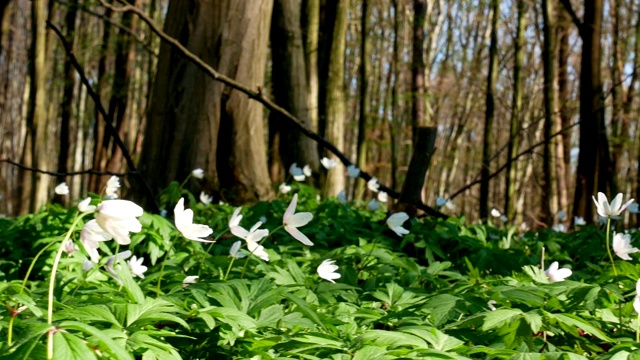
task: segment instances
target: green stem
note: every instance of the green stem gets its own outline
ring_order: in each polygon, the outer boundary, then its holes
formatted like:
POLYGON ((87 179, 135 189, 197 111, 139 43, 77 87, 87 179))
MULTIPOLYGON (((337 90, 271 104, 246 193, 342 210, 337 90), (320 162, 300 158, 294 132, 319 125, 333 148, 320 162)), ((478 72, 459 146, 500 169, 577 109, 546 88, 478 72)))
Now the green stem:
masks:
POLYGON ((231 260, 227 270, 224 277, 223 281, 226 281, 236 257, 232 257, 232 260, 231 260))
MULTIPOLYGON (((53 263, 51 273, 49 287, 47 317, 48 325, 52 325, 53 319, 53 308, 55 281, 57 269, 63 252, 65 243, 70 239, 71 235, 82 218, 87 215, 94 212, 87 212, 82 214, 75 219, 65 237, 61 243, 53 263)), ((47 359, 53 359, 53 332, 49 331, 48 336, 47 359)))
POLYGON ((9 322, 8 329, 8 335, 7 342, 10 347, 12 344, 12 329, 14 321, 14 320, 16 316, 13 316, 13 313, 12 315, 9 322))
POLYGON ((639 312, 637 316, 636 331, 636 342, 640 342, 640 314, 639 312))
MULTIPOLYGON (((269 233, 269 235, 267 236, 258 243, 259 246, 272 236, 272 234, 283 228, 284 228, 284 224, 282 225, 281 225, 269 233)), ((241 279, 243 279, 244 274, 248 264, 248 262, 250 258, 253 254, 253 250, 246 258, 241 275, 241 279)), ((257 246, 255 250, 254 248, 254 252, 257 248, 257 246)))
MULTIPOLYGON (((206 250, 204 254, 205 256, 209 254, 210 251, 214 244, 218 241, 221 236, 229 231, 230 231, 228 227, 227 229, 223 231, 215 237, 213 241, 211 242, 209 246, 206 250)), ((200 276, 203 266, 200 266, 198 270, 198 272, 197 276, 200 276)))
POLYGON ((158 297, 160 296, 161 286, 161 281, 163 276, 164 266, 165 268, 166 259, 169 255, 170 253, 173 249, 173 245, 171 242, 170 247, 162 262, 159 276, 157 286, 156 292, 158 297))
POLYGON ((614 275, 617 279, 617 271, 616 269, 614 260, 610 249, 610 230, 611 218, 607 218, 606 237, 606 247, 609 258, 611 262, 614 273, 614 275))
MULTIPOLYGON (((366 260, 371 256, 375 248, 378 238, 376 237, 372 243, 372 247, 368 254, 362 259, 359 271, 358 272, 358 278, 359 276, 359 272, 364 269, 365 263, 366 265, 366 260)), ((386 227, 382 227, 380 233, 382 234, 385 228, 386 227)))
POLYGON ((22 284, 19 294, 22 294, 26 286, 27 281, 34 266, 38 259, 44 252, 46 250, 54 244, 55 244, 55 242, 51 242, 38 252, 37 254, 32 261, 29 267, 22 284))
POLYGON ((179 187, 179 191, 180 193, 182 189, 189 179, 191 178, 192 174, 190 173, 180 185, 179 187))
MULTIPOLYGON (((611 262, 614 274, 614 283, 618 282, 617 281, 618 276, 617 271, 613 257, 610 248, 610 228, 611 220, 610 216, 607 220, 606 235, 606 246, 608 255, 611 262)), ((622 323, 622 305, 619 301, 618 306, 618 310, 619 325, 621 331, 622 323)))

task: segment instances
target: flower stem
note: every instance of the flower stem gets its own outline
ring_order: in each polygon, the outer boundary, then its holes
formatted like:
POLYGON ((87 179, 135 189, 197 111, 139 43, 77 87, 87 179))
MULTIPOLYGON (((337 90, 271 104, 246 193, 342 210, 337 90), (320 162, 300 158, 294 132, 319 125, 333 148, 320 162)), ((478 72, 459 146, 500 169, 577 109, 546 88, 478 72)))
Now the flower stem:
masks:
POLYGON ((159 276, 157 286, 156 292, 158 297, 162 294, 160 294, 161 288, 161 281, 163 276, 164 266, 165 268, 166 259, 170 253, 173 249, 173 244, 171 243, 169 248, 162 262, 159 276))
MULTIPOLYGON (((229 231, 228 227, 227 229, 216 236, 205 251, 204 255, 208 255, 210 251, 214 244, 218 241, 221 236, 229 231)), ((198 270, 198 272, 197 276, 200 276, 203 266, 200 266, 198 270)), ((206 258, 205 258, 202 260, 206 260, 206 258)))
POLYGON ((606 247, 609 258, 611 262, 614 273, 614 275, 617 279, 617 272, 610 248, 610 230, 611 218, 607 218, 606 237, 606 247))
POLYGON ((637 316, 636 329, 636 342, 640 342, 640 314, 639 312, 637 316))
MULTIPOLYGON (((75 219, 65 237, 61 243, 53 263, 51 272, 48 296, 48 306, 47 317, 48 325, 52 325, 53 319, 53 307, 55 282, 57 269, 63 252, 65 243, 70 239, 71 235, 82 218, 87 215, 94 212, 87 212, 81 214, 75 219)), ((48 333, 47 359, 53 359, 53 331, 48 333)))
MULTIPOLYGON (((243 279, 248 263, 249 260, 253 253, 258 247, 256 247, 246 258, 240 278, 243 279)), ((283 226, 285 225, 281 225, 269 233, 269 235, 262 239, 258 244, 258 245, 262 245, 266 240, 272 236, 272 234, 285 227, 283 226)))
POLYGON ((10 346, 12 345, 12 329, 15 317, 15 316, 12 315, 9 321, 8 330, 7 344, 10 346))
POLYGON ((50 247, 55 244, 55 242, 51 242, 38 252, 32 261, 29 267, 22 284, 19 294, 22 294, 26 286, 27 281, 34 266, 38 259, 44 252, 46 250, 50 247))
POLYGON ((231 269, 234 262, 236 258, 234 257, 232 257, 232 258, 229 265, 227 270, 224 276, 223 282, 224 281, 226 281, 231 269))

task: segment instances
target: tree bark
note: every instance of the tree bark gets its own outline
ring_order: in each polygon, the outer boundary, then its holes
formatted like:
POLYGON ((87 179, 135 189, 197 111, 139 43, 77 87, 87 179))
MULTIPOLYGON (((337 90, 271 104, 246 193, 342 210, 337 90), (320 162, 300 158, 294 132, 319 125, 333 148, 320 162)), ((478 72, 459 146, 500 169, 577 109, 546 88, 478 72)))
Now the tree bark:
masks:
POLYGON ((426 125, 425 120, 425 101, 424 97, 425 79, 424 41, 424 31, 426 12, 426 7, 425 0, 414 0, 413 5, 414 15, 413 30, 412 53, 412 139, 414 146, 417 139, 417 131, 418 127, 426 125))
POLYGON ((523 96, 523 77, 522 70, 524 63, 524 53, 525 39, 526 15, 527 9, 526 0, 517 0, 517 32, 514 47, 514 65, 513 72, 514 80, 513 84, 512 107, 507 154, 506 181, 505 203, 504 210, 508 218, 513 220, 516 216, 516 208, 514 204, 516 197, 516 178, 518 163, 511 160, 516 156, 520 141, 519 131, 521 127, 523 112, 522 100, 523 96))
MULTIPOLYGON (((147 177, 153 190, 163 189, 171 181, 186 178, 195 167, 205 169, 205 186, 227 202, 247 202, 270 199, 273 195, 268 175, 263 123, 263 110, 259 103, 254 102, 245 95, 206 76, 168 44, 162 43, 160 51, 156 79, 149 112, 139 170, 147 177)), ((272 2, 267 0, 245 1, 228 0, 212 2, 200 0, 187 3, 180 0, 172 0, 169 4, 164 32, 176 38, 192 52, 220 72, 242 83, 261 86, 264 81, 272 2)))
MULTIPOLYGON (((64 74, 65 78, 63 88, 63 96, 61 106, 60 135, 59 142, 58 172, 62 174, 68 172, 68 168, 70 151, 70 129, 73 95, 75 84, 75 70, 72 65, 70 60, 67 55, 64 66, 64 74)), ((66 34, 67 41, 72 44, 75 33, 75 26, 78 2, 77 0, 71 0, 67 9, 67 13, 65 19, 67 25, 66 34)), ((61 175, 56 178, 58 183, 66 181, 66 176, 61 175)))
MULTIPOLYGON (((360 54, 361 58, 359 70, 359 111, 356 150, 357 159, 356 164, 361 169, 365 169, 367 162, 367 145, 366 138, 368 118, 368 109, 370 97, 369 84, 369 78, 371 70, 371 40, 368 34, 369 24, 369 19, 371 15, 371 7, 368 1, 362 1, 362 7, 360 27, 360 54)), ((358 181, 355 192, 356 198, 361 198, 364 191, 364 183, 358 181)))
POLYGON ((486 99, 485 120, 483 143, 480 194, 479 212, 481 220, 486 220, 489 212, 489 183, 491 152, 491 146, 493 142, 493 125, 495 113, 495 101, 494 96, 497 79, 498 56, 497 51, 498 41, 497 32, 499 13, 499 0, 491 0, 491 13, 492 11, 489 56, 489 65, 487 79, 486 99))
MULTIPOLYGON (((326 83, 326 109, 325 138, 339 149, 344 149, 345 104, 344 101, 344 70, 346 31, 347 25, 348 0, 338 0, 333 5, 335 8, 335 20, 333 27, 329 57, 327 82, 326 83)), ((335 195, 345 189, 344 166, 340 164, 329 173, 326 180, 329 183, 325 186, 328 195, 335 195)))
MULTIPOLYGON (((275 101, 308 126, 312 126, 310 116, 307 75, 301 29, 301 8, 299 0, 275 0, 271 32, 272 70, 272 82, 275 101)), ((284 180, 284 174, 283 169, 288 169, 293 162, 301 166, 309 165, 316 174, 319 169, 319 164, 317 144, 297 130, 290 127, 286 119, 272 113, 269 128, 270 157, 269 161, 271 178, 275 182, 280 182, 284 180), (275 161, 274 155, 278 155, 280 161, 275 161)))
MULTIPOLYGON (((24 145, 23 156, 21 162, 26 166, 46 170, 46 143, 45 139, 47 120, 47 105, 46 82, 47 78, 46 65, 46 12, 48 1, 32 1, 32 34, 30 70, 30 89, 28 110, 26 124, 27 133, 24 145)), ((19 176, 22 180, 20 213, 24 214, 34 211, 44 204, 47 199, 47 190, 49 182, 49 177, 36 172, 30 172, 21 171, 19 176)))
POLYGON ((551 137, 556 127, 556 88, 555 83, 556 79, 555 58, 555 22, 554 5, 548 0, 543 0, 543 31, 544 35, 543 46, 544 88, 543 92, 545 113, 544 136, 545 141, 543 151, 543 171, 542 206, 542 221, 548 226, 552 226, 554 222, 554 218, 558 211, 557 185, 556 146, 556 140, 551 137))

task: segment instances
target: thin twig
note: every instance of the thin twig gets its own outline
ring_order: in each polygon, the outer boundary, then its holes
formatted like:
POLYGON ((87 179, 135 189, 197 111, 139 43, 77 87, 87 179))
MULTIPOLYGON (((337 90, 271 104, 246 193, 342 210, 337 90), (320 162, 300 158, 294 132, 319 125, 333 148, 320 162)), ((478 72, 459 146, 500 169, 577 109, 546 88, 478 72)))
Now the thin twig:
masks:
MULTIPOLYGON (((480 183, 483 180, 477 176, 475 180, 465 185, 461 188, 452 194, 449 198, 451 200, 462 193, 466 191, 472 187, 480 183)), ((536 148, 546 143, 548 139, 544 139, 519 153, 510 160, 511 162, 515 161, 521 157, 532 152, 536 148)), ((568 130, 580 124, 580 122, 578 121, 559 131, 551 135, 549 139, 559 136, 568 130)), ((498 175, 504 170, 506 170, 508 162, 489 175, 489 179, 491 179, 498 175)))
POLYGON ((79 75, 81 80, 95 104, 97 109, 101 114, 104 120, 105 128, 113 138, 116 145, 122 150, 122 154, 126 161, 130 174, 134 176, 144 190, 149 201, 152 207, 151 211, 157 213, 160 211, 153 192, 142 175, 138 172, 134 163, 126 146, 120 137, 112 122, 111 118, 103 106, 99 96, 93 89, 82 68, 73 54, 73 50, 71 46, 57 27, 47 20, 47 26, 53 30, 59 38, 62 43, 65 50, 66 54, 79 75))
MULTIPOLYGON (((334 145, 316 133, 300 120, 286 110, 265 97, 260 87, 256 90, 252 90, 238 82, 218 72, 205 62, 182 45, 179 41, 165 33, 157 25, 154 21, 141 10, 135 6, 129 5, 118 7, 110 5, 103 0, 99 0, 103 6, 115 12, 132 12, 141 18, 151 29, 155 33, 164 41, 171 45, 198 68, 215 80, 243 93, 262 104, 268 109, 284 117, 297 127, 303 134, 317 142, 326 149, 338 157, 345 166, 353 165, 353 163, 334 145)), ((438 217, 446 218, 447 216, 434 209, 423 204, 414 204, 420 209, 430 215, 438 217)), ((398 199, 401 195, 394 190, 384 185, 380 184, 380 189, 393 198, 398 199)), ((367 181, 373 177, 361 169, 359 177, 367 181)))

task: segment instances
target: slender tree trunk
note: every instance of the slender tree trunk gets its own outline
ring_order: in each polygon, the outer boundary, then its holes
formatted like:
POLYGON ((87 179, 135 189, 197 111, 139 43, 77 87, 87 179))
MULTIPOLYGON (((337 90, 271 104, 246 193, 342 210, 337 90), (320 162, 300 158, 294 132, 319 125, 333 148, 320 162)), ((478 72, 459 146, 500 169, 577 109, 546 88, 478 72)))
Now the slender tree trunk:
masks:
POLYGON ((517 21, 517 32, 515 40, 514 61, 514 68, 513 72, 514 80, 513 86, 512 109, 509 134, 509 140, 507 152, 506 183, 506 187, 504 211, 507 215, 508 219, 513 220, 516 214, 516 208, 513 203, 516 195, 516 178, 518 163, 511 160, 516 156, 520 141, 519 131, 521 127, 522 119, 523 77, 522 70, 524 63, 524 51, 525 39, 524 35, 526 24, 526 15, 527 9, 526 0, 517 0, 517 10, 518 14, 517 21))
MULTIPOLYGON (((560 113, 560 129, 566 129, 570 127, 572 121, 573 111, 570 105, 572 97, 570 86, 569 67, 570 46, 569 44, 571 20, 568 15, 563 9, 559 9, 557 14, 558 50, 558 105, 560 113)), ((561 135, 561 139, 564 151, 561 155, 565 170, 564 175, 564 181, 567 186, 567 206, 562 208, 568 209, 570 196, 568 184, 572 183, 573 175, 571 170, 571 158, 570 154, 572 146, 571 139, 571 132, 561 135)))
MULTIPOLYGON (((64 67, 64 74, 65 78, 61 108, 60 133, 59 143, 58 172, 62 174, 68 172, 68 168, 70 151, 70 129, 73 95, 75 84, 75 70, 72 65, 69 58, 66 57, 64 67)), ((78 2, 77 0, 71 0, 67 8, 67 12, 65 20, 67 27, 65 36, 68 42, 72 44, 75 34, 75 26, 78 2)), ((61 175, 56 178, 58 183, 66 181, 66 176, 61 175)))
MULTIPOLYGON (((99 96, 103 96, 107 85, 105 78, 107 70, 108 51, 111 33, 111 26, 109 21, 103 21, 103 31, 100 52, 100 56, 98 62, 96 91, 99 96)), ((93 167, 92 165, 93 170, 100 171, 104 169, 103 157, 102 152, 104 148, 105 130, 104 118, 95 106, 94 111, 95 118, 93 135, 94 135, 93 167)), ((91 174, 89 182, 89 190, 98 193, 102 192, 101 185, 101 176, 93 174, 91 174)), ((111 19, 112 11, 107 9, 104 15, 106 19, 111 19)))
MULTIPOLYGON (((115 71, 113 80, 113 84, 109 106, 109 116, 114 123, 117 133, 126 145, 128 142, 126 129, 129 123, 127 111, 129 86, 131 81, 135 54, 135 45, 133 37, 127 31, 121 30, 118 37, 116 48, 115 71)), ((122 160, 123 158, 122 149, 116 145, 109 133, 105 135, 104 147, 102 153, 105 158, 106 164, 106 170, 112 172, 118 172, 122 170, 122 160), (111 154, 107 159, 108 145, 111 142, 111 154)), ((124 13, 122 19, 122 24, 135 33, 137 21, 135 17, 130 13, 124 13)), ((129 3, 138 6, 135 0, 128 0, 129 3)), ((106 176, 102 181, 106 184, 106 176)))
POLYGON ((398 186, 397 172, 398 170, 397 155, 397 144, 396 123, 400 121, 399 114, 401 113, 399 106, 398 91, 401 73, 399 70, 400 50, 399 42, 400 30, 400 9, 398 5, 398 0, 392 0, 394 12, 393 33, 393 49, 391 67, 390 71, 394 72, 393 73, 391 119, 388 123, 390 135, 391 165, 391 188, 395 190, 398 186))
POLYGON ((418 127, 426 125, 425 120, 425 101, 424 97, 425 79, 424 41, 424 31, 426 12, 426 5, 425 0, 414 0, 413 5, 414 14, 412 52, 412 137, 413 143, 415 146, 417 131, 418 127))
MULTIPOLYGON (((45 139, 47 111, 46 76, 46 12, 48 1, 32 1, 32 36, 30 70, 30 89, 27 119, 27 131, 22 161, 25 166, 46 170, 46 144, 45 139)), ((20 177, 22 180, 20 214, 33 212, 43 204, 47 198, 48 177, 38 173, 21 171, 20 177)))
MULTIPOLYGON (((371 15, 371 7, 368 1, 363 1, 362 6, 360 29, 360 52, 361 60, 359 70, 359 107, 358 128, 356 149, 357 159, 357 166, 361 169, 366 169, 368 146, 366 140, 368 117, 368 109, 370 96, 369 85, 369 77, 371 69, 371 41, 368 34, 369 24, 369 19, 371 15)), ((358 181, 355 192, 356 198, 361 198, 364 191, 364 183, 358 181)))
POLYGON ((556 124, 556 91, 555 82, 556 78, 555 59, 555 22, 554 5, 548 0, 543 0, 543 31, 544 35, 543 46, 544 90, 543 94, 544 100, 545 118, 544 133, 543 166, 542 210, 542 221, 549 226, 553 225, 555 215, 558 211, 557 185, 556 148, 556 141, 550 136, 555 132, 556 124))
MULTIPOLYGON (((344 98, 344 75, 345 47, 347 23, 347 16, 349 0, 338 0, 336 4, 335 19, 331 41, 328 69, 328 75, 326 85, 326 111, 325 138, 340 149, 344 148, 345 105, 344 98)), ((328 184, 326 187, 328 195, 335 195, 345 189, 344 166, 340 163, 333 171, 329 172, 327 178, 328 184)))
POLYGON ((319 42, 320 14, 320 0, 306 0, 306 20, 304 41, 305 49, 305 61, 308 84, 308 88, 307 93, 309 110, 308 110, 311 127, 314 131, 318 131, 319 101, 319 81, 318 76, 319 66, 318 62, 319 42))
POLYGON ((498 62, 497 45, 498 39, 497 32, 499 13, 499 0, 491 0, 491 10, 492 14, 491 23, 491 37, 489 53, 489 66, 487 80, 485 121, 483 141, 482 164, 481 174, 480 195, 479 211, 480 219, 486 220, 489 212, 489 182, 491 151, 491 146, 493 142, 493 125, 495 114, 495 103, 494 94, 497 80, 498 62))
POLYGON ((603 5, 602 0, 585 0, 584 20, 579 29, 582 40, 582 50, 580 80, 580 150, 578 160, 576 187, 573 206, 573 216, 582 216, 586 219, 592 220, 594 215, 591 197, 598 190, 607 193, 608 182, 610 171, 608 143, 604 125, 604 100, 600 67, 601 53, 601 29, 603 5))

